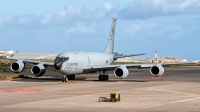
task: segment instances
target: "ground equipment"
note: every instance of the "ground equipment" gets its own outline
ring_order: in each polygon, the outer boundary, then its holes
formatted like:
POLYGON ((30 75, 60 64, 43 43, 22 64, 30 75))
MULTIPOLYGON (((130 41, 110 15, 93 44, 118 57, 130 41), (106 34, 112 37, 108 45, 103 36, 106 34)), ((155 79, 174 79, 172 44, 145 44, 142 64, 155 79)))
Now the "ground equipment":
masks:
POLYGON ((110 93, 110 98, 104 97, 99 97, 99 102, 119 102, 120 100, 120 94, 116 92, 112 93, 110 93))

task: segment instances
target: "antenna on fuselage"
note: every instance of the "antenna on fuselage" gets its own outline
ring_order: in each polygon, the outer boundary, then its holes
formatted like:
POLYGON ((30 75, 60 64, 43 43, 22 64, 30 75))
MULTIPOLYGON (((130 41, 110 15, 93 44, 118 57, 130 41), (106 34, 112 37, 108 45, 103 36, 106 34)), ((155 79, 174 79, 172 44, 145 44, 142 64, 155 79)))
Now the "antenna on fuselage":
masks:
POLYGON ((116 18, 112 18, 112 22, 109 36, 107 44, 105 51, 107 53, 113 53, 114 48, 114 44, 115 32, 116 21, 117 19, 116 18))

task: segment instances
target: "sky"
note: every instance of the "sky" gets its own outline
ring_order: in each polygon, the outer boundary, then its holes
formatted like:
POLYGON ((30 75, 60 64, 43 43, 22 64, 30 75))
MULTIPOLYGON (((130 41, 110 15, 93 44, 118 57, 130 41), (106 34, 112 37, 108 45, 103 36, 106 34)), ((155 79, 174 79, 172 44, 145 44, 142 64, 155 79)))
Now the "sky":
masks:
POLYGON ((200 6, 200 0, 97 0, 56 0, 1 0, 0 5, 0 50, 11 50, 21 52, 59 53, 66 51, 73 51, 77 52, 81 51, 86 52, 104 52, 111 25, 111 18, 117 18, 115 41, 115 52, 122 54, 128 54, 147 53, 145 57, 154 57, 154 51, 158 50, 158 56, 178 56, 183 59, 194 60, 200 60, 200 6))

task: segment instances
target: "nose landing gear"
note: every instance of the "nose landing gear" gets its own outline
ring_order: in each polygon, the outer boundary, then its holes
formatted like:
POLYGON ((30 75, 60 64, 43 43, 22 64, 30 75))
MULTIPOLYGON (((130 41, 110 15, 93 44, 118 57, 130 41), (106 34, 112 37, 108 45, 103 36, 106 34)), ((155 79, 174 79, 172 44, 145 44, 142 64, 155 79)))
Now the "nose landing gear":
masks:
POLYGON ((63 75, 62 80, 62 82, 68 82, 68 78, 67 75, 63 75))
POLYGON ((109 75, 106 73, 105 72, 104 70, 102 74, 101 75, 101 71, 99 77, 99 81, 105 81, 109 80, 109 75))
POLYGON ((72 75, 63 75, 62 80, 62 82, 68 82, 68 80, 75 80, 75 75, 74 74, 72 75))

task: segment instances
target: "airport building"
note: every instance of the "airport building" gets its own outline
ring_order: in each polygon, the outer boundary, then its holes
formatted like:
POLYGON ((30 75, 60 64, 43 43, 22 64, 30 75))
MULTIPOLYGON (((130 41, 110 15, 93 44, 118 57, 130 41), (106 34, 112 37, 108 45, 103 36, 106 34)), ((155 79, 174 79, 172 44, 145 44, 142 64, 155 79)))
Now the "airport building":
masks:
MULTIPOLYGON (((116 62, 134 62, 149 63, 178 63, 187 62, 187 60, 185 59, 181 59, 181 57, 177 56, 168 56, 158 57, 157 52, 157 50, 155 50, 155 56, 154 58, 146 57, 132 57, 120 58, 115 61, 116 62)), ((115 54, 118 55, 120 54, 115 54)))
POLYGON ((187 62, 187 60, 186 59, 176 58, 175 57, 171 58, 159 57, 155 58, 143 57, 128 57, 124 58, 120 58, 115 61, 116 62, 134 62, 149 63, 174 63, 174 62, 178 63, 187 62))

